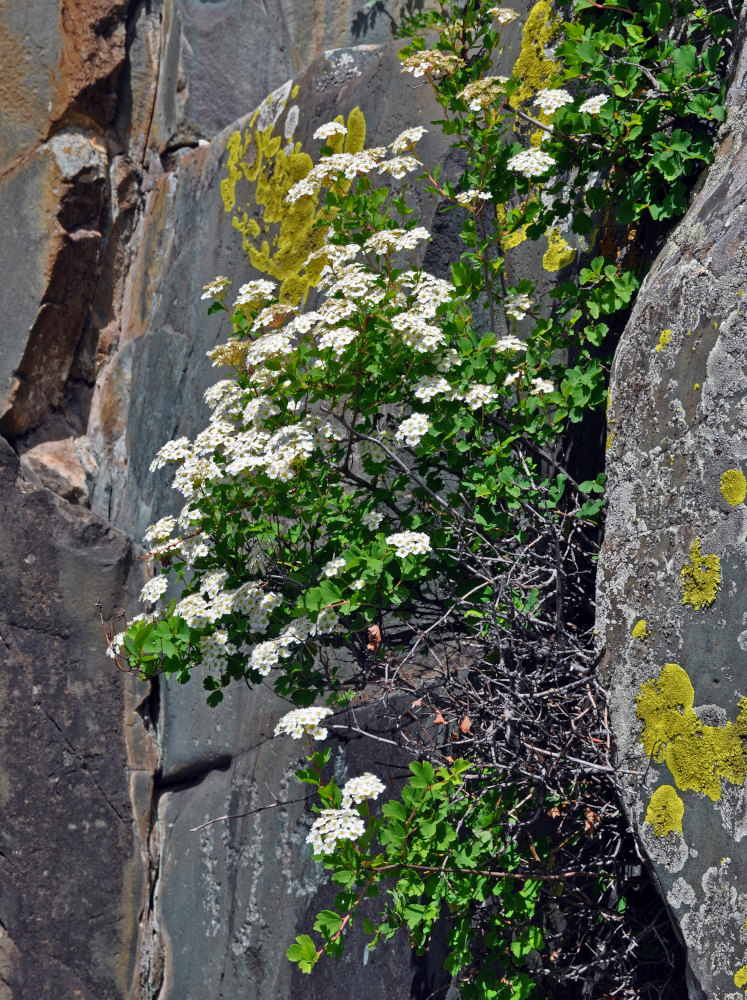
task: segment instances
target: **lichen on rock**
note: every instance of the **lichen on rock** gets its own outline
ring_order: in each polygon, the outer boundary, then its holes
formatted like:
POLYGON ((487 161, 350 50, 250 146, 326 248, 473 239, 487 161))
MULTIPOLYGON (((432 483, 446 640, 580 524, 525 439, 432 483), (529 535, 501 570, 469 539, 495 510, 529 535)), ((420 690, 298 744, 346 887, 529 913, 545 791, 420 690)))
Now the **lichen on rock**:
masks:
POLYGON ((747 495, 747 479, 742 471, 738 469, 728 469, 722 475, 720 479, 720 492, 724 499, 729 505, 734 507, 743 504, 747 495))
POLYGON ((700 539, 696 538, 690 549, 690 561, 683 566, 681 576, 683 590, 682 603, 691 605, 696 610, 710 606, 715 601, 721 581, 720 558, 715 554, 700 554, 700 539))
POLYGON ((684 814, 684 803, 674 788, 670 785, 663 785, 656 789, 652 796, 646 812, 645 820, 652 826, 656 835, 660 837, 667 836, 670 832, 682 836, 682 822, 684 814))
POLYGON ((694 709, 694 688, 686 671, 676 663, 667 663, 657 678, 643 683, 636 699, 637 717, 643 725, 640 740, 646 754, 658 763, 666 763, 678 789, 695 791, 708 796, 714 801, 720 801, 722 793, 721 780, 741 786, 747 776, 747 755, 745 751, 747 736, 747 698, 740 699, 737 719, 722 726, 704 725, 694 709))

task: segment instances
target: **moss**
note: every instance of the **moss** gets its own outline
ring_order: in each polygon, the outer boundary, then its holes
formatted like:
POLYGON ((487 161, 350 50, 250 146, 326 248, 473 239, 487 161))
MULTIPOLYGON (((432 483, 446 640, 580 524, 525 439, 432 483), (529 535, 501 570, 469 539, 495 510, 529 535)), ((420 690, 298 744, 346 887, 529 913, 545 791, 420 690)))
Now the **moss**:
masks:
POLYGON ((741 989, 747 986, 747 965, 743 965, 734 975, 734 982, 737 987, 741 989))
POLYGON ((655 350, 658 353, 666 349, 671 344, 672 330, 670 329, 664 329, 661 333, 657 344, 655 350))
POLYGON ((683 592, 682 604, 689 604, 696 610, 706 607, 712 604, 716 598, 721 580, 720 571, 720 557, 714 554, 700 555, 700 539, 696 538, 690 549, 690 562, 686 563, 681 572, 683 592))
MULTIPOLYGON (((555 16, 552 5, 548 0, 539 0, 531 10, 523 29, 521 51, 514 65, 512 75, 522 82, 510 98, 509 103, 513 108, 517 108, 529 102, 539 90, 550 85, 561 67, 558 62, 546 56, 545 50, 554 44, 561 32, 561 20, 555 16)), ((533 144, 541 142, 545 135, 541 130, 536 130, 532 137, 533 144)), ((541 113, 538 119, 549 125, 551 118, 541 113)), ((536 109, 532 109, 532 113, 536 115, 536 109)))
POLYGON ((576 250, 569 245, 565 240, 557 227, 553 227, 548 234, 548 247, 543 257, 542 263, 545 270, 549 272, 556 272, 572 263, 576 254, 576 250))
POLYGON ((729 469, 722 474, 720 481, 720 491, 725 501, 731 506, 738 506, 742 504, 747 496, 747 479, 740 469, 729 469))
POLYGON ((631 637, 635 639, 639 639, 643 640, 649 637, 652 631, 647 627, 647 623, 645 619, 641 619, 636 622, 631 631, 631 637))
MULTIPOLYGON (((315 225, 323 217, 316 198, 304 197, 290 205, 285 202, 285 196, 292 185, 307 175, 314 163, 298 142, 290 142, 283 148, 283 136, 274 134, 274 125, 261 130, 250 125, 242 139, 241 132, 234 133, 228 142, 227 176, 221 183, 221 193, 226 212, 234 212, 233 225, 242 235, 243 246, 256 269, 277 279, 280 283, 279 298, 297 305, 318 281, 324 261, 317 261, 305 269, 304 264, 310 253, 322 246, 325 230, 315 225), (242 179, 252 186, 246 208, 236 208, 236 186, 242 179), (255 218, 254 205, 260 209, 260 222, 255 218)), ((350 152, 358 152, 365 143, 365 120, 358 107, 348 115, 345 149, 350 152)), ((337 140, 342 151, 343 137, 338 135, 337 140)))
POLYGON ((742 698, 738 704, 739 711, 735 722, 728 721, 724 726, 718 727, 703 724, 694 709, 694 690, 687 672, 677 664, 667 663, 658 678, 644 682, 636 698, 637 717, 642 723, 641 743, 647 755, 657 762, 666 764, 679 790, 692 790, 708 796, 714 801, 721 800, 723 780, 738 786, 743 785, 747 774, 747 756, 744 749, 747 736, 747 698, 742 698))
POLYGON ((682 836, 682 822, 684 814, 684 803, 673 787, 669 785, 663 785, 656 789, 652 796, 646 812, 645 822, 653 826, 656 836, 663 837, 671 833, 682 836))

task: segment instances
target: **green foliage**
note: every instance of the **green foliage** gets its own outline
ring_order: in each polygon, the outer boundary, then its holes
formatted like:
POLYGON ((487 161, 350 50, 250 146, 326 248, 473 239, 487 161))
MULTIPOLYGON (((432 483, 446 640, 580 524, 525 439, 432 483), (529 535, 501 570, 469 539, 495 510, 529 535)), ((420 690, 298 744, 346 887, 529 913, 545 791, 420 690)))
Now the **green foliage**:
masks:
MULTIPOLYGON (((472 760, 439 755, 410 764, 410 777, 378 813, 324 776, 330 750, 312 752, 296 777, 319 795, 310 842, 339 890, 334 909, 319 912, 312 927, 320 942, 300 934, 286 955, 308 974, 323 954, 337 957, 365 899, 381 898, 379 916, 363 921, 372 948, 402 932, 419 953, 426 949, 438 921, 448 926, 446 965, 466 1000, 527 997, 553 969, 551 914, 556 911, 558 837, 532 835, 531 820, 569 807, 568 742, 532 749, 547 756, 521 770, 510 755, 524 751, 495 743, 495 687, 535 663, 561 662, 564 649, 576 673, 557 674, 558 691, 578 683, 578 662, 590 657, 591 635, 565 618, 567 568, 584 562, 602 513, 604 475, 576 482, 564 456, 572 429, 605 404, 612 342, 632 304, 646 265, 633 250, 643 232, 655 240, 684 209, 697 174, 712 158, 713 138, 724 117, 724 66, 733 20, 684 0, 673 8, 664 0, 621 5, 578 0, 554 55, 558 77, 528 105, 524 81, 492 76, 506 15, 469 0, 463 5, 444 3, 409 26, 439 33, 433 46, 417 33, 402 54, 404 68, 430 80, 444 113, 440 125, 468 164, 458 181, 444 180, 416 155, 419 127, 404 132, 385 166, 400 183, 382 181, 380 152, 334 154, 339 142, 322 145, 320 164, 287 195, 293 201, 327 192, 319 218, 327 243, 306 266, 327 265, 317 308, 305 313, 276 298, 269 282, 249 282, 230 308, 224 277, 206 286, 210 313, 228 313, 234 336, 211 355, 235 372, 207 394, 214 416, 198 439, 165 444, 154 465, 177 464, 175 486, 186 500, 180 519, 165 518, 148 532, 155 559, 183 585, 182 598, 135 621, 111 643, 113 653, 146 678, 161 672, 184 683, 198 667, 212 706, 234 680, 256 685, 271 673, 276 692, 304 708, 322 697, 334 708, 348 703, 377 672, 446 661, 446 679, 469 672, 470 720, 463 704, 461 733, 472 740, 472 760), (463 213, 462 250, 447 283, 422 271, 420 250, 429 235, 418 226, 404 176, 415 171, 450 210, 463 213), (566 268, 544 302, 531 278, 510 285, 506 261, 517 241, 548 239, 555 232, 591 246, 576 271, 566 268), (554 798, 543 777, 549 756, 562 787, 554 798)), ((297 722, 308 738, 323 738, 318 707, 297 722)), ((562 845, 578 846, 584 819, 576 815, 562 845)), ((157 582, 144 596, 156 597, 166 588, 157 582)))

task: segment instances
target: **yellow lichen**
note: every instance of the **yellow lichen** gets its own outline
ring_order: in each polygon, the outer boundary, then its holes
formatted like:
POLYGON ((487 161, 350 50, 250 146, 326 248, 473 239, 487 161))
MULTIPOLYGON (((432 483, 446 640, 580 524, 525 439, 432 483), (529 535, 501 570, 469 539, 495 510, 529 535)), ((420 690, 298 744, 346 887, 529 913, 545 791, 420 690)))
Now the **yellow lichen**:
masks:
POLYGON ((683 566, 681 573, 683 591, 682 604, 689 604, 696 610, 706 607, 712 604, 716 598, 721 580, 720 569, 720 559, 718 555, 712 554, 700 555, 700 539, 696 538, 690 549, 690 561, 683 566))
POLYGON ((652 796, 646 812, 645 821, 653 827, 656 836, 663 837, 671 833, 682 836, 682 822, 684 814, 684 803, 673 787, 669 785, 663 785, 656 789, 652 796))
MULTIPOLYGON (((314 163, 298 142, 284 145, 283 135, 275 135, 271 125, 263 130, 250 126, 243 137, 240 132, 234 133, 228 143, 227 176, 221 183, 221 193, 226 211, 234 213, 232 224, 242 235, 243 246, 256 269, 277 279, 280 284, 278 297, 296 305, 318 281, 324 262, 319 260, 304 268, 304 263, 310 254, 323 244, 325 230, 315 225, 322 217, 317 200, 306 196, 291 204, 285 203, 285 196, 292 185, 307 175, 314 163), (245 208, 236 208, 236 185, 244 179, 251 187, 245 208)), ((344 147, 347 152, 359 152, 365 144, 365 120, 359 108, 353 108, 348 117, 344 147)), ((336 153, 343 150, 343 136, 335 136, 330 143, 336 153)))
POLYGON ((572 263, 577 252, 565 241, 558 228, 554 226, 548 234, 548 247, 543 257, 542 263, 545 270, 549 272, 556 272, 572 263))
MULTIPOLYGON (((557 39, 561 30, 561 20, 556 17, 550 0, 539 0, 531 10, 523 29, 521 50, 513 68, 513 77, 522 82, 509 99, 511 107, 518 108, 530 101, 539 90, 549 86, 560 69, 558 62, 546 56, 545 52, 557 39)), ((537 145, 545 138, 545 133, 537 128, 531 137, 532 144, 537 145)), ((545 124, 549 124, 551 119, 533 108, 531 113, 545 124)))
POLYGON ((290 95, 291 99, 295 99, 296 98, 298 94, 300 89, 300 85, 299 84, 295 84, 291 91, 290 95))
POLYGON ((650 629, 648 629, 646 619, 641 619, 635 623, 631 631, 631 638, 645 640, 651 633, 650 629))
POLYGON ((700 383, 695 383, 692 390, 697 391, 700 389, 700 383))
POLYGON ((667 663, 658 677, 643 683, 636 698, 637 717, 642 723, 641 743, 646 754, 658 762, 666 764, 678 789, 695 791, 707 795, 714 801, 721 800, 723 780, 741 787, 747 775, 747 758, 744 741, 747 737, 747 698, 740 698, 736 722, 727 721, 724 726, 703 725, 694 709, 694 689, 687 673, 679 664, 667 663))
POLYGON ((497 224, 497 228, 501 234, 500 239, 502 252, 505 254, 510 250, 524 242, 527 238, 526 232, 527 228, 526 224, 511 232, 506 232, 508 225, 508 215, 505 204, 498 203, 495 208, 497 224))
POLYGON ((741 989, 747 986, 747 965, 743 965, 734 975, 734 982, 737 987, 741 989))
POLYGON ((657 344, 655 350, 658 353, 667 348, 671 342, 672 330, 667 328, 667 329, 662 330, 657 344))
POLYGON ((609 433, 606 440, 605 447, 605 451, 609 451, 613 444, 615 436, 614 433, 609 433))
POLYGON ((738 506, 742 504, 747 496, 747 479, 741 470, 737 469, 729 469, 722 474, 720 481, 720 491, 725 501, 732 506, 738 506))

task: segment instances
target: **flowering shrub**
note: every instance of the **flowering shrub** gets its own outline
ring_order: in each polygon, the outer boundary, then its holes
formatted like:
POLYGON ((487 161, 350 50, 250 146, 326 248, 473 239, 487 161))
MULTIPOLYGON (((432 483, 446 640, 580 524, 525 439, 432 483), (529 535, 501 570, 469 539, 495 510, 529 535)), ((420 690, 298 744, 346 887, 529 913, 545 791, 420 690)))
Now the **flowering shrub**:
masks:
MULTIPOLYGON (((263 278, 242 284, 231 302, 231 281, 221 275, 203 287, 211 311, 229 314, 234 336, 211 352, 214 363, 234 370, 205 394, 213 416, 195 440, 171 440, 158 451, 152 469, 172 465, 183 511, 154 523, 144 537, 163 573, 147 583, 141 596, 150 609, 109 641, 111 654, 146 678, 160 672, 184 682, 198 669, 212 706, 232 681, 271 678, 277 692, 300 706, 279 722, 275 733, 309 740, 309 759, 297 776, 317 789, 320 805, 307 842, 341 888, 336 911, 322 911, 315 925, 321 944, 302 934, 288 953, 307 972, 324 952, 337 956, 362 901, 386 885, 387 901, 378 920, 365 923, 373 945, 404 928, 415 948, 425 948, 436 921, 449 912, 447 968, 466 997, 527 997, 545 975, 583 981, 588 967, 587 918, 612 962, 596 971, 610 983, 661 982, 640 959, 617 963, 659 920, 621 923, 623 873, 633 848, 622 846, 603 696, 594 677, 592 588, 603 476, 581 479, 572 455, 573 429, 605 402, 609 336, 621 327, 645 264, 627 249, 635 242, 656 245, 664 221, 682 212, 696 170, 710 158, 712 133, 723 116, 723 66, 731 19, 682 2, 675 13, 659 0, 624 7, 581 0, 558 48, 558 79, 523 101, 520 80, 492 75, 494 53, 515 12, 469 0, 463 8, 446 3, 420 20, 439 35, 431 48, 417 35, 403 54, 403 71, 430 80, 446 115, 442 125, 468 162, 459 180, 444 180, 417 153, 424 126, 412 126, 385 145, 352 153, 322 145, 319 162, 287 192, 288 204, 325 194, 326 242, 306 263, 322 271, 313 310, 275 298, 275 284, 263 278), (311 741, 328 736, 322 723, 364 689, 373 676, 388 692, 402 686, 417 693, 410 746, 421 755, 398 796, 371 808, 385 786, 375 774, 353 777, 342 789, 322 779, 330 751, 314 751, 311 741), (504 257, 513 237, 548 238, 561 229, 596 246, 620 246, 614 255, 590 252, 544 302, 532 279, 510 284, 504 257), (410 209, 407 185, 416 173, 450 210, 462 213, 464 250, 447 281, 420 266, 429 234, 410 209), (557 889, 576 900, 573 920, 562 918, 557 889), (181 582, 181 596, 166 605, 167 573, 181 582)), ((340 118, 316 130, 322 144, 346 134, 340 118)), ((643 891, 625 882, 629 900, 643 891)))

